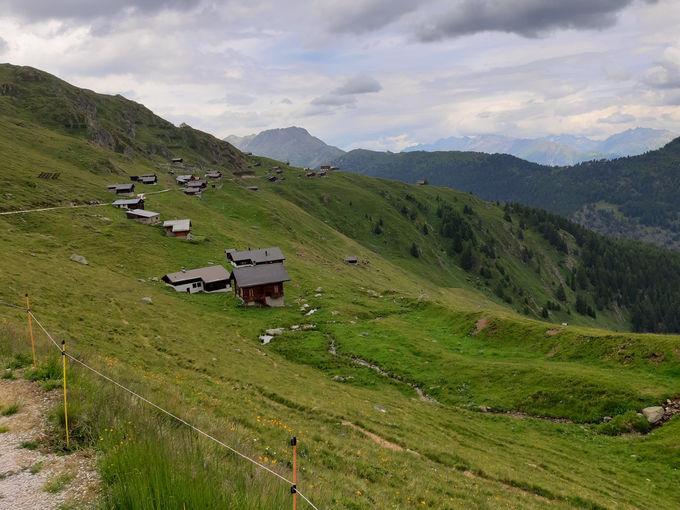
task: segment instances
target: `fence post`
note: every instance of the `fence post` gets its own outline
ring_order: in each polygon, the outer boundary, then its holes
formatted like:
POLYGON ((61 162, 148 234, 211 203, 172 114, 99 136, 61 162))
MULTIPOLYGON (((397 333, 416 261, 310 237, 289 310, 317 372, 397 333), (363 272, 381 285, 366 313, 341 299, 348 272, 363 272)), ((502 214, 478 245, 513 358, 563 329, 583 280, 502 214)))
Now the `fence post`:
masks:
POLYGON ((37 368, 36 358, 35 351, 34 342, 34 338, 32 328, 31 313, 30 311, 29 298, 28 294, 25 294, 26 300, 27 315, 30 335, 32 347, 33 360, 34 364, 34 368, 37 368))
POLYGON ((66 440, 66 444, 67 450, 69 447, 69 434, 68 430, 67 407, 66 382, 66 361, 65 346, 65 342, 66 341, 62 340, 61 352, 62 354, 63 380, 64 402, 64 416, 65 420, 66 440))
POLYGON ((296 510, 296 505, 297 483, 296 476, 297 472, 296 467, 296 454, 297 440, 295 436, 291 440, 290 444, 293 448, 293 484, 291 488, 291 492, 293 496, 293 510, 296 510))

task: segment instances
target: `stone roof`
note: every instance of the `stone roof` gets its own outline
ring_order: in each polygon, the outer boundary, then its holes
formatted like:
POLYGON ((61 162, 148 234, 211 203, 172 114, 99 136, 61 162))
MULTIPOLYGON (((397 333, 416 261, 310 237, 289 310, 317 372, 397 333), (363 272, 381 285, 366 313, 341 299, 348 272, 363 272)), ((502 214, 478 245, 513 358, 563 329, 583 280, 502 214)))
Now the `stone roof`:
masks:
POLYGON ((239 287, 246 288, 256 286, 290 281, 290 278, 283 264, 281 263, 275 263, 271 264, 265 264, 253 266, 242 266, 234 268, 230 279, 234 279, 239 287))
POLYGON ((229 273, 222 265, 215 265, 196 269, 167 274, 161 278, 164 279, 162 280, 173 285, 186 281, 199 279, 206 283, 218 281, 227 280, 231 277, 229 273))

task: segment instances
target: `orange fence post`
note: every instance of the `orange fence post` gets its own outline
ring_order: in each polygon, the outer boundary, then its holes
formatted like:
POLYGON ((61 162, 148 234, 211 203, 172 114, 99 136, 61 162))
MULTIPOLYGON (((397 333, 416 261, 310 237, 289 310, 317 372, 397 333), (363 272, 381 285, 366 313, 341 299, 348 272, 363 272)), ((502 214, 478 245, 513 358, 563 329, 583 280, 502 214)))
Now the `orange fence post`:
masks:
POLYGON ((296 454, 297 440, 295 436, 291 440, 291 445, 293 448, 293 484, 291 488, 291 492, 293 496, 293 510, 296 510, 296 496, 297 492, 296 467, 296 454))
POLYGON ((61 349, 63 365, 63 380, 64 402, 64 416, 65 420, 66 440, 66 446, 68 450, 69 444, 68 421, 67 418, 67 407, 66 384, 66 362, 65 345, 65 341, 62 340, 62 344, 61 349))
POLYGON ((34 338, 32 328, 31 314, 30 312, 29 297, 26 293, 26 302, 28 322, 31 341, 34 366, 34 368, 37 368, 36 357, 34 343, 34 338))

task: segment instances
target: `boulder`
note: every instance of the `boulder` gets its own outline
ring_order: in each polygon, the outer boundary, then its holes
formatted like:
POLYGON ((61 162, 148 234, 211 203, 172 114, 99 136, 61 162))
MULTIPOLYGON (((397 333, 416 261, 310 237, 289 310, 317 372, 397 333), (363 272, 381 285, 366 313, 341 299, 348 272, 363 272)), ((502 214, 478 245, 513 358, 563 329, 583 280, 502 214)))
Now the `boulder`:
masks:
POLYGON ((84 256, 79 255, 75 253, 74 253, 70 256, 70 260, 84 265, 88 265, 88 262, 84 256))
POLYGON ((653 425, 660 421, 664 415, 664 408, 660 406, 653 406, 651 407, 647 407, 642 410, 643 415, 647 418, 648 422, 653 425))
POLYGON ((263 346, 267 344, 272 340, 273 336, 269 335, 260 335, 259 338, 263 346))
POLYGON ((280 335, 283 333, 283 328, 271 328, 273 329, 268 329, 266 330, 266 334, 271 336, 280 335))
POLYGON ((152 299, 151 297, 142 297, 140 301, 147 304, 153 304, 152 299))

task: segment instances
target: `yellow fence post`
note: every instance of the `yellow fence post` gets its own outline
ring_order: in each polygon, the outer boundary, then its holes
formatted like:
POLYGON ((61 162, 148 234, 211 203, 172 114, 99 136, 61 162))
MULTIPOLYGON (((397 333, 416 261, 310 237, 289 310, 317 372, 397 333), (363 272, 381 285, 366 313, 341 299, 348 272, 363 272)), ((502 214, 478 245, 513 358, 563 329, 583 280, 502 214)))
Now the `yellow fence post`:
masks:
POLYGON ((31 312, 30 313, 29 297, 26 293, 26 302, 28 322, 31 341, 34 366, 34 368, 37 368, 36 357, 34 343, 34 338, 32 329, 31 312))
POLYGON ((68 430, 67 407, 66 382, 66 362, 65 345, 65 341, 62 340, 62 347, 61 347, 63 367, 63 380, 64 402, 64 416, 65 420, 66 440, 66 447, 69 448, 69 434, 68 430))
POLYGON ((297 473, 296 464, 296 454, 297 440, 295 436, 291 440, 290 444, 293 448, 293 484, 291 488, 291 492, 293 496, 293 510, 296 510, 296 500, 297 488, 296 471, 297 473))

